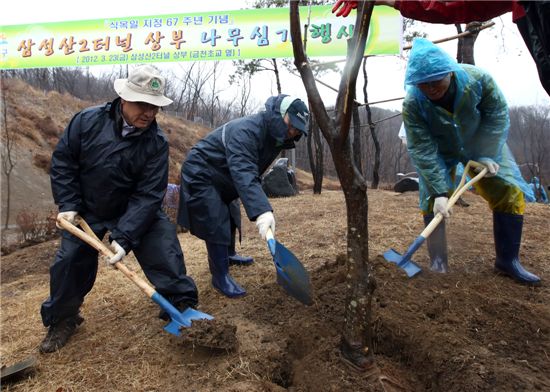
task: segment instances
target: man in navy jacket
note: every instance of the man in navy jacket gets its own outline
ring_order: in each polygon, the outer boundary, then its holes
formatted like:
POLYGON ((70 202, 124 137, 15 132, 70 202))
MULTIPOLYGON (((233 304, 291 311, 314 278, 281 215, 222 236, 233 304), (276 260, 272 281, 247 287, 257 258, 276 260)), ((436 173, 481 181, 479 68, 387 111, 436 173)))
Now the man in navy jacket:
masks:
POLYGON ((269 201, 261 186, 260 175, 264 172, 283 149, 294 148, 294 144, 303 134, 307 135, 309 112, 304 102, 299 99, 285 95, 269 97, 265 105, 265 110, 257 114, 233 120, 214 130, 193 147, 182 166, 178 223, 206 242, 213 286, 228 297, 238 297, 246 294, 245 290, 235 282, 229 274, 230 254, 234 252, 234 242, 232 229, 236 226, 240 228, 240 210, 234 201, 240 199, 249 219, 255 221, 261 236, 265 239, 268 230, 275 231, 275 221, 269 201))
MULTIPOLYGON (((134 69, 127 79, 117 79, 113 85, 119 97, 112 102, 85 109, 74 116, 65 130, 53 153, 50 176, 54 199, 59 208, 58 216, 74 223, 77 215, 82 216, 100 239, 110 232, 110 244, 115 254, 108 262, 114 264, 133 251, 146 276, 160 294, 182 311, 189 306, 196 307, 198 299, 197 289, 192 279, 186 275, 183 253, 176 235, 175 227, 160 208, 168 184, 168 141, 156 122, 156 115, 160 107, 169 105, 172 101, 164 96, 165 80, 153 66, 146 65, 134 69)), ((50 270, 50 296, 41 306, 42 323, 50 329, 39 348, 42 353, 55 351, 64 346, 82 320, 78 310, 95 282, 98 265, 98 252, 67 232, 63 232, 61 244, 50 270)))

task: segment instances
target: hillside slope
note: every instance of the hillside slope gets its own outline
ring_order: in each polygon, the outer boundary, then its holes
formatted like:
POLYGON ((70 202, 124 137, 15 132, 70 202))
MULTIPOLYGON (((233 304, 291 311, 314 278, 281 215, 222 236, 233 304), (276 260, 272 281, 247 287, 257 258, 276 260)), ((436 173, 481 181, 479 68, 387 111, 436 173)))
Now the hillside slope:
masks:
MULTIPOLYGON (((2 81, 5 90, 7 107, 7 127, 15 139, 14 155, 15 166, 11 176, 11 205, 10 222, 14 223, 17 212, 24 209, 49 210, 54 208, 49 182, 47 174, 52 151, 64 129, 74 114, 86 107, 103 103, 82 101, 67 94, 60 94, 54 91, 40 91, 17 79, 6 79, 2 81)), ((170 147, 170 165, 169 182, 178 182, 181 163, 190 148, 210 130, 197 124, 165 114, 161 111, 156 118, 169 139, 170 147)), ((4 222, 6 202, 6 177, 2 170, 2 222, 4 222)))

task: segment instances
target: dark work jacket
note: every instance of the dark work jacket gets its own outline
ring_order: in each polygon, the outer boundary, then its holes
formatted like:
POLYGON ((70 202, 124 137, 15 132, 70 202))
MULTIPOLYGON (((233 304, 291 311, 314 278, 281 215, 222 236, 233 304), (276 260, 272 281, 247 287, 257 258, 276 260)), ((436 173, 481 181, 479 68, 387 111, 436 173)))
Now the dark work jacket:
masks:
POLYGON ((214 130, 192 148, 182 166, 182 181, 178 222, 200 238, 222 244, 229 243, 230 219, 229 204, 239 197, 249 219, 254 220, 262 213, 273 210, 261 186, 261 175, 270 165, 282 149, 294 148, 294 142, 286 140, 288 129, 279 111, 280 104, 285 95, 269 97, 265 105, 266 110, 253 115, 233 120, 214 130))
POLYGON ((111 239, 116 240, 128 252, 139 244, 141 238, 160 212, 161 204, 167 187, 168 171, 168 142, 155 120, 150 128, 138 136, 124 138, 121 136, 122 120, 120 113, 120 98, 115 101, 98 106, 85 109, 74 116, 65 130, 54 151, 52 157, 50 177, 54 201, 59 207, 59 211, 76 211, 87 220, 91 222, 104 222, 111 232, 111 239))

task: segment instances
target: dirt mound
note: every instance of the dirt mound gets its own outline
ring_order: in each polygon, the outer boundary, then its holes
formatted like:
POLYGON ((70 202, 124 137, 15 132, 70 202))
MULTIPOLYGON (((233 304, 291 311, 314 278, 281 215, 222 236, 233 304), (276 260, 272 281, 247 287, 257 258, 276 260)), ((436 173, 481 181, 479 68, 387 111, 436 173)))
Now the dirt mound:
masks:
MULTIPOLYGON (((425 245, 413 257, 425 271, 412 279, 379 256, 391 246, 402 253, 423 228, 415 193, 396 194, 392 192, 369 190, 369 241, 370 261, 377 284, 373 308, 374 348, 378 368, 367 374, 353 371, 341 360, 338 348, 347 292, 345 257, 347 235, 342 192, 324 192, 320 195, 303 194, 293 198, 273 199, 279 241, 293 251, 311 273, 315 303, 307 308, 290 297, 275 283, 275 269, 265 243, 259 239, 254 225, 245 222, 240 252, 256 259, 250 267, 231 267, 231 274, 249 293, 241 299, 226 299, 211 287, 204 243, 186 233, 179 236, 185 253, 187 270, 199 287, 200 310, 234 327, 238 346, 235 350, 210 350, 164 332, 157 307, 117 271, 101 264, 95 286, 81 309, 86 321, 66 347, 56 354, 40 355, 35 374, 6 388, 10 391, 126 391, 395 391, 550 391, 550 321, 549 260, 550 207, 531 204, 527 206, 522 252, 523 264, 544 279, 540 287, 525 287, 493 273, 494 254, 490 213, 481 197, 466 193, 467 208, 456 207, 448 228, 451 273, 441 275, 428 272, 425 245)), ((9 365, 34 354, 45 332, 40 320, 39 307, 48 294, 48 277, 45 273, 57 244, 53 241, 40 247, 25 248, 2 258, 2 362, 9 365), (3 271, 15 271, 24 259, 26 275, 3 271)), ((138 263, 129 255, 127 265, 141 274, 138 263)))
POLYGON ((194 346, 204 347, 219 350, 232 351, 238 349, 238 341, 236 335, 237 326, 215 319, 213 320, 197 320, 193 321, 192 328, 181 328, 182 341, 190 344, 194 346))

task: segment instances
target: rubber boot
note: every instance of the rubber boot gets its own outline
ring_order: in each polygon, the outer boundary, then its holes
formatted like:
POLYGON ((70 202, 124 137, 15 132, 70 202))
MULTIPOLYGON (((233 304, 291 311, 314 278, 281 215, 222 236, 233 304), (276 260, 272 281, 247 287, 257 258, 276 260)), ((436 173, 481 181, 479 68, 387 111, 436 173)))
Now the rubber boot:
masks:
POLYGON ((238 255, 236 252, 236 227, 232 227, 231 234, 231 243, 228 249, 229 261, 229 265, 239 265, 244 266, 252 264, 254 261, 252 257, 238 255))
POLYGON ((540 278, 526 270, 521 264, 519 258, 519 250, 521 242, 522 229, 523 225, 523 215, 517 215, 497 212, 493 212, 493 227, 496 253, 495 270, 498 272, 506 275, 521 283, 528 284, 540 284, 540 278))
MULTIPOLYGON (((431 234, 427 239, 427 244, 430 260, 431 261, 430 270, 439 273, 448 273, 448 256, 446 235, 445 220, 444 220, 439 223, 431 234)), ((424 223, 426 227, 433 220, 434 216, 433 214, 424 215, 424 223)))
POLYGON ((227 246, 214 244, 206 242, 209 266, 212 277, 212 285, 218 290, 226 296, 232 298, 242 296, 246 294, 246 291, 233 280, 229 273, 229 267, 228 250, 227 246))

